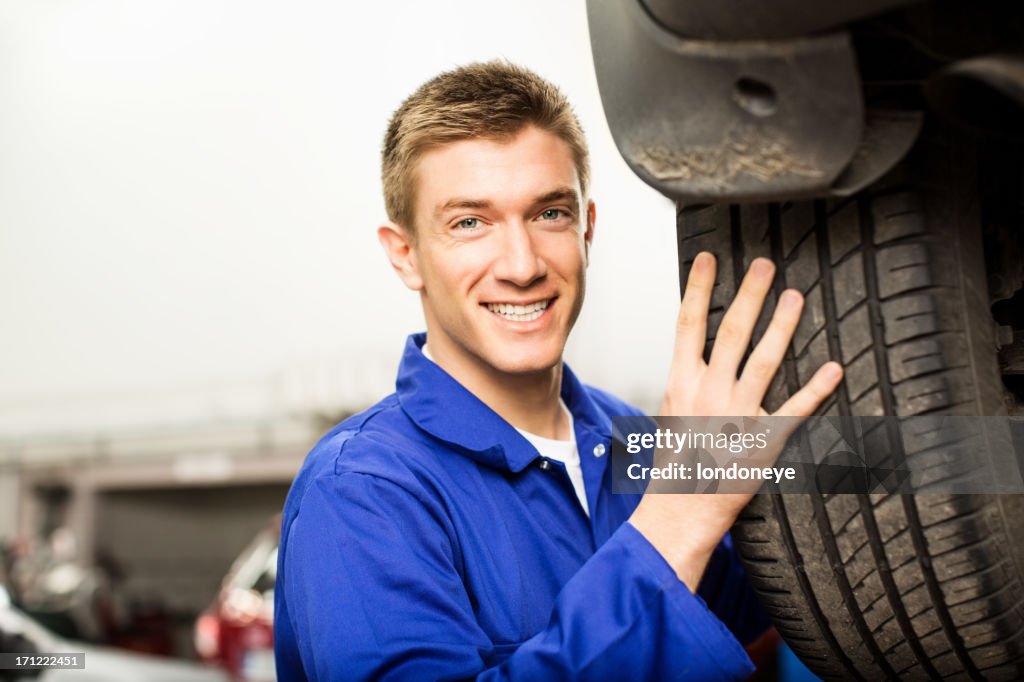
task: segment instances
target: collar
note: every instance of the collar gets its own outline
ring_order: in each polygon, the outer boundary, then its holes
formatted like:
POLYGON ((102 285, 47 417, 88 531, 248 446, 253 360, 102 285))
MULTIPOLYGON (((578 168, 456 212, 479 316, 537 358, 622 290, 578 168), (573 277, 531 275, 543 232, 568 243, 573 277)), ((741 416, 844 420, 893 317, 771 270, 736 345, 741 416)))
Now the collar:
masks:
MULTIPOLYGON (((427 334, 419 333, 408 336, 399 369, 396 383, 397 395, 403 411, 419 428, 485 465, 518 473, 539 456, 536 449, 511 425, 436 364, 425 357, 421 351, 427 334)), ((573 417, 578 442, 581 429, 591 431, 605 439, 611 438, 611 420, 594 402, 587 390, 567 365, 563 363, 561 396, 573 417)))

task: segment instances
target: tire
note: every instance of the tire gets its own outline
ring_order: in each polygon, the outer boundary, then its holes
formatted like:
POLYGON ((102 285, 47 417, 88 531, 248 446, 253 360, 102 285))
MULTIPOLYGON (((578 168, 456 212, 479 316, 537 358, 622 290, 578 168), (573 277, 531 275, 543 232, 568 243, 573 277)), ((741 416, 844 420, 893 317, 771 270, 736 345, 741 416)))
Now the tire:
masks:
MULTIPOLYGON (((767 255, 779 265, 774 289, 757 325, 754 341, 764 332, 775 298, 786 286, 802 290, 806 308, 786 358, 767 395, 765 407, 772 412, 830 358, 842 362, 846 372, 843 383, 818 413, 838 415, 1005 414, 1004 389, 997 360, 982 244, 978 168, 974 150, 942 133, 928 132, 911 155, 877 184, 851 199, 740 206, 679 206, 680 281, 684 282, 697 252, 708 249, 718 258, 718 275, 708 327, 709 345, 750 261, 767 255)), ((1015 495, 758 495, 741 516, 732 532, 756 591, 792 650, 823 679, 1024 679, 1024 498, 1015 495)), ((918 446, 905 443, 908 455, 918 446)))

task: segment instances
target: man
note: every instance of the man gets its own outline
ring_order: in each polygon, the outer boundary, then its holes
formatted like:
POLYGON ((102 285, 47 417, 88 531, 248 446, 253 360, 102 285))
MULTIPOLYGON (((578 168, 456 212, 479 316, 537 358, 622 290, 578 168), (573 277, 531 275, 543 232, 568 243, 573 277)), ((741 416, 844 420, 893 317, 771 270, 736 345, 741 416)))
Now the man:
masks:
MULTIPOLYGON (((484 63, 446 72, 422 86, 394 114, 383 145, 383 182, 389 221, 377 234, 401 281, 421 297, 428 332, 408 338, 395 393, 331 430, 312 451, 293 484, 283 515, 275 620, 277 666, 281 681, 365 679, 436 680, 481 679, 550 680, 743 679, 753 668, 742 647, 768 627, 725 535, 748 495, 614 495, 610 490, 611 417, 639 412, 606 393, 583 385, 562 362, 563 347, 582 305, 596 210, 588 195, 587 148, 577 120, 560 92, 527 70, 503 63, 484 63)), ((775 270, 768 260, 756 260, 721 325, 718 341, 707 364, 701 356, 716 264, 704 253, 694 264, 680 312, 677 346, 661 414, 761 415, 760 403, 798 321, 803 299, 794 291, 781 297, 770 326, 737 379, 737 370, 775 270)), ((808 416, 840 380, 840 367, 830 362, 778 412, 808 416)))

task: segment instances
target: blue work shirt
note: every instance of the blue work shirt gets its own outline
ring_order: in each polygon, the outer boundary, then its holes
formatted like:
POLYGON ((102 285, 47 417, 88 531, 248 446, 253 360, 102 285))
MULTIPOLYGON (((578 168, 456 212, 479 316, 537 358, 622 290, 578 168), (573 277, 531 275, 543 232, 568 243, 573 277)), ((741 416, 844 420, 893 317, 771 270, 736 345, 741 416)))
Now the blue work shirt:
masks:
POLYGON ((611 416, 639 414, 638 410, 599 390, 583 385, 564 365, 561 396, 573 416, 590 515, 585 514, 562 463, 545 459, 512 426, 421 353, 425 335, 410 335, 398 373, 397 391, 369 409, 340 423, 313 448, 292 485, 283 514, 275 606, 275 649, 279 682, 380 679, 409 680, 721 680, 746 678, 754 669, 741 644, 757 638, 769 626, 727 537, 716 549, 696 597, 655 549, 627 520, 640 498, 610 492, 611 416))

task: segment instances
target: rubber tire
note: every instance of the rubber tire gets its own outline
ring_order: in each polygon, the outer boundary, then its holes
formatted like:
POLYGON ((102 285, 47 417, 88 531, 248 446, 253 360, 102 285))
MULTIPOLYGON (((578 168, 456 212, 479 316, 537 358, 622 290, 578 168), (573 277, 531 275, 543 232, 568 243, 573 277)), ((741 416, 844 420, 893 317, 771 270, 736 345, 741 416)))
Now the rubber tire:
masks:
MULTIPOLYGON (((779 265, 774 290, 757 326, 754 343, 763 332, 776 296, 786 287, 798 288, 806 297, 805 310, 784 363, 770 389, 764 406, 773 411, 828 358, 845 366, 845 381, 818 413, 855 415, 1004 414, 1004 398, 986 286, 975 151, 931 132, 906 161, 871 188, 850 199, 765 205, 679 207, 681 283, 698 251, 709 250, 718 258, 718 276, 708 328, 708 352, 724 311, 753 257, 768 256, 779 265)), ((732 533, 759 596, 792 650, 823 679, 1024 679, 1024 504, 1019 496, 759 495, 742 514, 732 533)), ((920 444, 907 443, 908 453, 920 444)))

